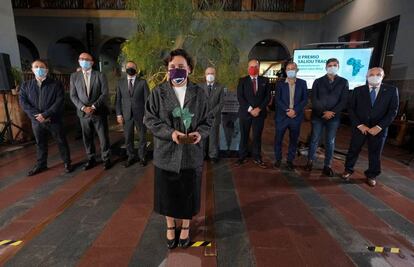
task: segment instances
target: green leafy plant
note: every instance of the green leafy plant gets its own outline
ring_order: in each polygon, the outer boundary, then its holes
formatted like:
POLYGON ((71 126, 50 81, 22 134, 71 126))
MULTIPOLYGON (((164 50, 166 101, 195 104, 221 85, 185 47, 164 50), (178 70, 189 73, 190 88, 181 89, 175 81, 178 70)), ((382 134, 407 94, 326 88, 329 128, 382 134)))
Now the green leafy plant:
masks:
POLYGON ((185 132, 186 135, 191 124, 192 118, 195 115, 191 113, 190 113, 188 108, 187 107, 182 109, 181 107, 176 107, 173 111, 172 113, 173 117, 177 118, 181 118, 182 121, 184 126, 185 132))
POLYGON ((11 70, 12 75, 16 86, 20 85, 21 84, 23 80, 22 76, 22 72, 17 68, 16 67, 12 67, 11 70))
POLYGON ((137 23, 137 30, 123 45, 120 61, 126 59, 133 60, 137 63, 142 75, 148 82, 151 89, 166 79, 166 70, 162 60, 169 51, 178 48, 184 48, 193 56, 195 63, 191 79, 198 83, 204 76, 204 69, 210 65, 216 68, 218 80, 229 88, 235 88, 239 77, 241 64, 237 47, 231 42, 233 34, 242 35, 244 29, 236 26, 226 19, 223 9, 223 1, 213 1, 203 0, 199 1, 183 0, 166 1, 162 0, 127 0, 127 7, 135 11, 137 23), (209 6, 208 11, 200 12, 195 2, 202 3, 209 6))

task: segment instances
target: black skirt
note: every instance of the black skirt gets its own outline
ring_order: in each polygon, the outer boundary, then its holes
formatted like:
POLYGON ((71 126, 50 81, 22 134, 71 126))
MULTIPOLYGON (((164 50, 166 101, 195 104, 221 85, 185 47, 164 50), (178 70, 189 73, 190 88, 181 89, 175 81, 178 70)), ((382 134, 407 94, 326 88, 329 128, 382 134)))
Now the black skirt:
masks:
POLYGON ((201 170, 191 169, 186 169, 182 170, 178 173, 168 171, 155 167, 154 192, 154 211, 162 215, 172 217, 179 219, 190 219, 198 213, 200 209, 201 179, 201 170))

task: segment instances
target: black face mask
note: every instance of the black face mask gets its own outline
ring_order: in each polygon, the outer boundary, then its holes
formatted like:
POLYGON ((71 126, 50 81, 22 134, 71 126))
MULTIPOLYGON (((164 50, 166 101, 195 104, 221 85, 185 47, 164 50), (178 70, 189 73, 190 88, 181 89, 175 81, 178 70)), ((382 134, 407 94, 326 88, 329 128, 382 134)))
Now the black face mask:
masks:
POLYGON ((126 71, 127 74, 131 76, 135 75, 137 73, 136 69, 132 68, 127 68, 126 71))

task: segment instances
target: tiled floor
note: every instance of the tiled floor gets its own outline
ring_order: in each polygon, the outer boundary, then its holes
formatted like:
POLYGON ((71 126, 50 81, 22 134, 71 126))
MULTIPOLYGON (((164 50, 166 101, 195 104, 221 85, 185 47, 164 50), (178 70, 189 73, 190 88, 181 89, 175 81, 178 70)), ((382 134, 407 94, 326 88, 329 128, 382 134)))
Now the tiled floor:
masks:
MULTIPOLYGON (((383 161, 383 173, 379 178, 379 185, 373 189, 365 185, 362 174, 367 162, 366 151, 362 153, 353 182, 348 184, 342 183, 339 177, 330 178, 321 176, 319 162, 312 173, 305 172, 300 166, 304 165, 305 160, 302 156, 295 161, 299 168, 293 171, 257 168, 251 161, 240 167, 233 166, 234 159, 223 159, 217 164, 206 163, 203 180, 202 209, 192 223, 191 234, 194 241, 206 240, 207 231, 211 226, 205 224, 205 219, 211 211, 215 219, 214 228, 217 256, 204 256, 204 248, 175 249, 169 252, 165 244, 165 223, 162 217, 152 212, 153 194, 153 167, 151 163, 144 168, 136 164, 127 169, 123 168, 118 154, 114 153, 115 167, 105 172, 101 165, 87 171, 81 171, 80 163, 72 174, 64 174, 55 143, 51 144, 49 154, 49 170, 32 177, 25 177, 34 162, 35 151, 32 145, 0 157, 0 240, 23 240, 19 246, 0 245, 0 263, 6 266, 356 266, 414 266, 414 169, 401 163, 410 157, 404 150, 388 145, 385 150, 383 161), (367 247, 372 245, 401 248, 399 254, 370 252, 367 247), (214 210, 210 211, 211 200, 207 201, 206 186, 208 179, 214 183, 214 210)), ((267 120, 263 138, 264 159, 271 165, 273 158, 273 121, 267 120)), ((70 137, 72 157, 76 164, 85 159, 81 141, 70 137)), ((345 151, 349 141, 349 130, 343 126, 337 136, 338 151, 345 151)), ((119 132, 111 131, 111 140, 117 152, 123 137, 119 132)), ((343 155, 339 154, 333 165, 336 172, 341 173, 343 166, 343 155)), ((302 133, 305 137, 310 125, 304 124, 302 133)))

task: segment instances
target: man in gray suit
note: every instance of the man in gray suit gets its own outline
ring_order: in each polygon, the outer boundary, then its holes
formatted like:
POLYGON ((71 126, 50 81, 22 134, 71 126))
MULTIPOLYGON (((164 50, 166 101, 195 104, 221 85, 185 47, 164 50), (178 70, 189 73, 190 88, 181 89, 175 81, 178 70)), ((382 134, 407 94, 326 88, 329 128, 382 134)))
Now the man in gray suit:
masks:
POLYGON ((221 120, 221 112, 223 108, 224 104, 224 86, 216 82, 215 78, 216 76, 216 71, 214 67, 208 67, 205 71, 205 76, 206 82, 199 85, 205 92, 207 96, 208 100, 208 106, 210 115, 213 117, 213 121, 209 136, 205 142, 205 148, 207 151, 209 157, 213 163, 217 163, 219 159, 219 132, 221 120))
POLYGON ((87 154, 88 160, 82 169, 87 170, 93 168, 96 164, 95 156, 94 133, 96 132, 99 138, 101 149, 101 155, 105 169, 111 168, 110 155, 110 147, 107 116, 108 114, 107 100, 108 90, 107 80, 104 74, 92 69, 94 62, 92 56, 86 52, 79 55, 79 64, 82 70, 71 74, 70 81, 70 97, 77 109, 77 114, 80 119, 84 144, 87 154))
POLYGON ((142 166, 146 166, 146 128, 143 122, 143 117, 145 109, 145 103, 149 94, 149 89, 146 81, 137 77, 137 68, 136 63, 132 61, 128 61, 126 64, 126 69, 127 77, 122 78, 118 82, 116 93, 116 102, 115 104, 118 123, 123 125, 124 129, 125 142, 128 158, 123 167, 130 167, 137 159, 134 149, 134 129, 136 126, 139 136, 139 141, 138 154, 139 160, 142 166))

